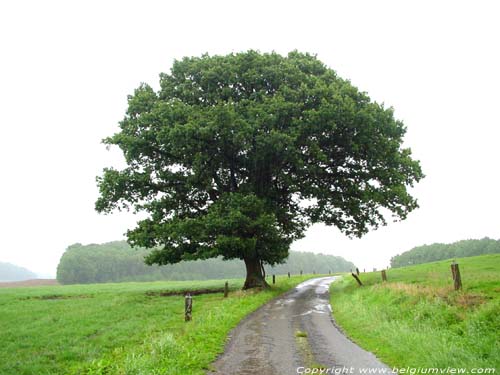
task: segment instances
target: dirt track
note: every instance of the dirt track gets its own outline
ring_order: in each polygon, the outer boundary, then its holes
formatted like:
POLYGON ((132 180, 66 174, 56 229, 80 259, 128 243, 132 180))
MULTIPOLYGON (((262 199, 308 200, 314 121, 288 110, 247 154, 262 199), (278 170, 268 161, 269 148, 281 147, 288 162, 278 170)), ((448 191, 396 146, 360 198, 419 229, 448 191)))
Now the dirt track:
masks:
POLYGON ((334 369, 345 369, 347 374, 358 374, 360 368, 388 368, 371 353, 365 351, 345 337, 333 323, 329 301, 329 285, 336 277, 313 279, 301 284, 292 291, 265 305, 249 316, 232 332, 224 354, 213 364, 215 371, 208 374, 229 375, 235 374, 244 375, 281 375, 296 374, 309 370, 323 368, 324 374, 333 373, 334 369))
POLYGON ((44 286, 48 286, 61 285, 54 279, 31 279, 33 280, 28 280, 13 282, 0 282, 0 288, 6 288, 23 287, 44 286))

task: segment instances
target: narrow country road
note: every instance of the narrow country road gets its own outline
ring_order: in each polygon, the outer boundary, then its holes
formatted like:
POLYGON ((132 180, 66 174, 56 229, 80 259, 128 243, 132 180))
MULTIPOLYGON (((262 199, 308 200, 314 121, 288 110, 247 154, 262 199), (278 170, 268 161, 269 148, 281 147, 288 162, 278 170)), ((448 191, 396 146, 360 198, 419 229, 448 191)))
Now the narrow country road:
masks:
POLYGON ((213 365, 215 370, 208 374, 227 375, 287 375, 303 373, 307 374, 324 367, 323 373, 329 374, 338 373, 344 368, 344 374, 358 374, 361 368, 376 368, 385 369, 390 373, 388 367, 380 362, 373 354, 365 351, 345 337, 333 323, 329 301, 329 286, 337 277, 328 277, 309 280, 299 285, 291 291, 265 305, 247 317, 232 332, 224 353, 213 365))

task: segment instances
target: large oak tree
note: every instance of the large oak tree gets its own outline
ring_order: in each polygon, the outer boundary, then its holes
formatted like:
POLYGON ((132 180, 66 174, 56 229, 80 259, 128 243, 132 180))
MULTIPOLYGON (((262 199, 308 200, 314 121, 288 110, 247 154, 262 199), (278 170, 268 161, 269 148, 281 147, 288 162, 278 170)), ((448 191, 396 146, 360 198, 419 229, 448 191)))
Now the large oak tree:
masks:
POLYGON ((274 265, 284 260, 293 241, 302 237, 308 225, 320 222, 334 226, 349 236, 360 236, 385 223, 389 212, 397 219, 403 219, 418 205, 407 189, 423 177, 418 161, 412 160, 410 150, 402 146, 405 129, 403 123, 394 118, 393 110, 375 102, 313 56, 293 51, 285 57, 275 53, 266 54, 250 51, 226 56, 201 56, 175 61, 170 73, 161 74, 159 91, 143 83, 128 99, 128 109, 118 132, 103 141, 108 145, 117 145, 123 152, 127 165, 123 170, 106 169, 98 181, 100 192, 95 208, 100 212, 109 212, 115 209, 131 209, 148 215, 126 234, 130 244, 154 249, 146 260, 149 264, 162 264, 221 256, 225 259, 239 258, 245 262, 247 273, 245 288, 267 285, 263 274, 264 264, 274 265))

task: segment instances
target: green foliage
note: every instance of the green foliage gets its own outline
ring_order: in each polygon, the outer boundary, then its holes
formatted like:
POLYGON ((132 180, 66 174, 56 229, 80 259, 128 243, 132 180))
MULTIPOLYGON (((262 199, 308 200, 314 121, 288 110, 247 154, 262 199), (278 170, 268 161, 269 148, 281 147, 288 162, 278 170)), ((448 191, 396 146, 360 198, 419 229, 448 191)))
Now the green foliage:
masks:
POLYGON ((454 292, 449 260, 396 269, 387 270, 388 282, 383 283, 379 272, 363 273, 360 277, 365 286, 359 288, 351 276, 345 276, 341 282, 332 284, 331 289, 331 302, 336 320, 349 336, 366 349, 373 352, 392 367, 404 367, 427 368, 431 367, 448 368, 496 368, 500 367, 500 346, 498 340, 500 321, 500 299, 498 295, 498 287, 500 280, 500 254, 496 254, 458 259, 464 287, 463 291, 454 292))
POLYGON ((391 267, 402 267, 410 265, 432 262, 440 260, 490 254, 500 253, 500 240, 494 240, 487 237, 479 240, 472 239, 464 240, 449 244, 436 243, 429 245, 419 246, 391 258, 391 267))
POLYGON ((5 281, 20 281, 24 280, 33 279, 37 277, 37 275, 25 268, 21 267, 8 263, 0 262, 0 282, 5 281))
POLYGON ((127 233, 129 244, 140 247, 156 248, 147 259, 148 263, 163 264, 221 256, 227 259, 251 259, 274 266, 285 259, 292 241, 302 237, 308 224, 320 222, 335 226, 348 235, 361 236, 370 229, 385 224, 384 213, 391 212, 395 218, 403 219, 418 205, 406 188, 423 177, 419 163, 411 158, 410 150, 402 147, 405 126, 393 117, 393 110, 376 103, 311 55, 293 51, 285 57, 275 53, 265 54, 249 51, 236 54, 187 58, 175 62, 170 72, 160 75, 160 89, 157 93, 147 84, 142 84, 128 100, 128 109, 118 132, 104 141, 108 146, 118 146, 123 152, 127 165, 124 170, 106 169, 98 181, 100 192, 95 208, 100 212, 109 212, 115 209, 129 209, 146 213, 148 217, 127 233))
POLYGON ((153 291, 171 291, 219 288, 225 285, 223 281, 131 283, 25 288, 3 288, 0 293, 0 341, 2 345, 0 352, 0 375, 60 374, 73 375, 105 374, 110 375, 129 374, 165 374, 202 375, 223 349, 228 333, 245 316, 266 302, 308 278, 308 276, 288 278, 284 276, 277 279, 277 284, 265 291, 257 293, 237 290, 243 285, 243 280, 229 280, 230 290, 228 299, 221 294, 195 295, 193 305, 193 322, 184 323, 184 296, 164 297, 147 293, 153 291), (56 295, 62 298, 47 298, 56 295))
MULTIPOLYGON (((95 244, 84 246, 80 244, 70 245, 62 256, 57 271, 57 278, 60 283, 65 284, 99 283, 108 282, 139 281, 170 280, 198 280, 232 278, 240 278, 246 274, 240 261, 224 261, 220 258, 192 261, 183 261, 177 264, 161 266, 149 266, 144 263, 144 259, 151 251, 144 249, 133 250, 125 241, 117 241, 99 245, 95 244)), ((305 273, 313 273, 343 272, 355 268, 353 264, 340 257, 302 252, 290 252, 287 261, 274 267, 266 267, 267 274, 285 274, 289 272, 297 275, 301 270, 305 273)))

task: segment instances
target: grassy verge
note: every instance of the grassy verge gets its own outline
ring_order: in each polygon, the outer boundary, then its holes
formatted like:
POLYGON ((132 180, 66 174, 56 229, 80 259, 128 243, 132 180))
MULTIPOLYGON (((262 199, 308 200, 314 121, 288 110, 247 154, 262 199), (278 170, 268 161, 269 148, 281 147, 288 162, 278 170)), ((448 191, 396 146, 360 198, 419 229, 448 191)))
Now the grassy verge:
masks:
POLYGON ((277 277, 277 283, 271 290, 260 292, 239 290, 244 280, 230 280, 231 293, 224 299, 221 293, 193 296, 193 321, 184 323, 184 296, 163 296, 153 292, 220 288, 225 281, 131 283, 0 289, 0 340, 2 347, 0 354, 0 375, 43 374, 203 374, 210 364, 223 349, 228 332, 245 316, 266 302, 312 276, 277 277))
POLYGON ((366 286, 358 287, 352 277, 346 276, 339 282, 331 285, 331 301, 335 319, 351 338, 364 348, 374 353, 391 367, 454 368, 500 368, 500 346, 498 338, 500 334, 500 254, 458 259, 464 287, 463 291, 455 292, 452 287, 450 260, 396 269, 387 270, 388 282, 382 284, 380 272, 363 273, 359 276, 366 286))

